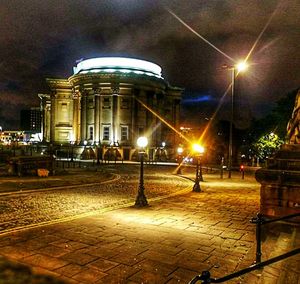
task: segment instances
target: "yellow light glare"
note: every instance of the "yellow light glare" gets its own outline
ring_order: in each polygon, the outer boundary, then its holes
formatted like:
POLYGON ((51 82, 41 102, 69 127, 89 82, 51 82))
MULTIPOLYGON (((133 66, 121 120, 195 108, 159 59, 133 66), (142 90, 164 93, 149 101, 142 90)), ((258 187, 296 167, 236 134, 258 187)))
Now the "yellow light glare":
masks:
POLYGON ((248 68, 248 64, 244 61, 240 62, 236 65, 236 68, 238 72, 242 72, 246 70, 248 68))
POLYGON ((148 144, 148 139, 145 137, 139 137, 137 140, 137 145, 142 148, 146 147, 148 144))
POLYGON ((193 144, 193 148, 194 152, 200 153, 200 154, 204 153, 204 147, 198 144, 193 144))
POLYGON ((183 148, 182 147, 178 147, 177 150, 178 154, 182 154, 183 152, 183 148))

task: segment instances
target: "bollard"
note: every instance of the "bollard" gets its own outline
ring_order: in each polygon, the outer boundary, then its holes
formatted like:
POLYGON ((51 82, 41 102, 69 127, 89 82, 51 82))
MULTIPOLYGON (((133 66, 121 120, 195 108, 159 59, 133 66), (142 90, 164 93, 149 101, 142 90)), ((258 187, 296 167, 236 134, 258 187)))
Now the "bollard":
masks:
POLYGON ((244 179, 245 172, 244 169, 244 165, 242 165, 241 164, 240 169, 242 175, 242 179, 244 179))
POLYGON ((220 178, 223 179, 223 171, 224 161, 224 157, 222 157, 221 161, 221 165, 220 178))
POLYGON ((252 218, 250 222, 256 224, 256 257, 255 264, 257 264, 261 263, 261 255, 262 257, 261 244, 262 240, 261 239, 261 226, 264 222, 264 219, 262 214, 258 212, 256 218, 252 218))

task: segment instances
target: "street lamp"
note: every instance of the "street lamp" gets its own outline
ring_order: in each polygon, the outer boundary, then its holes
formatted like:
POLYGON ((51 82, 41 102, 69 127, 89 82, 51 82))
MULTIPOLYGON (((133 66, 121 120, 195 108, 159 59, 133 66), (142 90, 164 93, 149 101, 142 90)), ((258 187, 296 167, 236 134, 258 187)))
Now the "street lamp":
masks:
POLYGON ((233 146, 232 148, 233 138, 233 125, 234 105, 234 97, 235 81, 236 75, 241 72, 244 72, 248 67, 246 61, 242 61, 238 63, 238 64, 230 66, 224 65, 225 68, 231 70, 231 81, 232 79, 231 86, 231 105, 230 124, 229 142, 228 157, 228 178, 231 178, 232 164, 233 146))
POLYGON ((139 148, 140 162, 140 178, 139 183, 138 194, 136 198, 135 205, 137 207, 143 207, 148 205, 148 203, 146 197, 144 193, 144 185, 143 166, 145 150, 144 148, 148 145, 148 139, 145 137, 139 137, 137 140, 137 144, 139 148))
POLYGON ((175 171, 175 174, 182 174, 181 169, 182 157, 183 149, 180 145, 177 149, 178 157, 178 166, 175 171))
POLYGON ((198 144, 193 144, 193 150, 196 154, 196 158, 197 162, 196 167, 196 172, 195 183, 193 187, 193 191, 196 192, 201 192, 200 181, 203 181, 202 174, 202 163, 201 159, 204 152, 204 147, 198 144), (200 166, 200 170, 199 172, 199 168, 200 166))

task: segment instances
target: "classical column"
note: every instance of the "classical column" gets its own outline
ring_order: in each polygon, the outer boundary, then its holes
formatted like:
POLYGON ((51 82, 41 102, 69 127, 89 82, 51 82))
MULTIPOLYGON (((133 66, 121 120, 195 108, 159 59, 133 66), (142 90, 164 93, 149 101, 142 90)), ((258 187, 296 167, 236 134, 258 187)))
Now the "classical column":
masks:
POLYGON ((82 142, 87 139, 86 134, 86 118, 87 110, 86 112, 87 104, 87 97, 85 93, 81 93, 81 142, 82 142))
POLYGON ((132 145, 136 140, 137 136, 137 132, 138 110, 138 102, 135 98, 135 96, 138 96, 138 90, 134 89, 132 91, 131 108, 131 124, 132 129, 130 132, 131 137, 130 138, 132 145), (135 132, 135 136, 133 136, 134 134, 135 132))
POLYGON ((50 137, 50 143, 56 142, 55 141, 55 127, 56 123, 55 118, 56 102, 56 94, 57 93, 53 92, 51 94, 51 120, 50 137))
POLYGON ((78 137, 79 121, 78 117, 79 115, 78 109, 79 107, 79 94, 78 92, 74 92, 73 95, 73 134, 72 141, 78 141, 78 137))
POLYGON ((95 142, 98 142, 99 144, 100 138, 100 89, 96 89, 95 92, 95 103, 94 120, 95 138, 94 137, 95 142))
POLYGON ((119 94, 119 85, 117 84, 112 86, 112 125, 113 141, 111 142, 117 142, 118 138, 119 119, 119 108, 118 104, 119 94))
MULTIPOLYGON (((158 117, 156 117, 156 126, 157 124, 156 131, 156 146, 161 146, 160 144, 162 141, 162 123, 158 117)), ((162 104, 162 99, 163 95, 161 94, 156 94, 156 102, 155 109, 158 114, 162 114, 163 113, 162 104)))

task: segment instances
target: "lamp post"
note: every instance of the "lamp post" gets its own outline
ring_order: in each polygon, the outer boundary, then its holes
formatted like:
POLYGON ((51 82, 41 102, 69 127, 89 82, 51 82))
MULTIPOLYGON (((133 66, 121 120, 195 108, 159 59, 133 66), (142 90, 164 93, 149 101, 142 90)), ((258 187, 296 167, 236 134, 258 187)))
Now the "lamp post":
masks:
POLYGON ((231 70, 231 102, 230 121, 229 140, 228 159, 228 178, 231 178, 232 166, 233 146, 233 126, 234 106, 234 101, 235 83, 235 79, 237 74, 246 70, 248 67, 247 63, 244 60, 236 65, 229 66, 225 65, 224 66, 225 69, 231 70))
POLYGON ((144 193, 144 183, 143 168, 144 156, 145 152, 144 148, 148 145, 148 139, 145 137, 139 137, 137 140, 137 144, 139 148, 140 162, 140 176, 139 183, 138 194, 136 198, 135 205, 137 207, 143 207, 148 205, 148 203, 146 197, 144 193))
POLYGON ((176 168, 175 174, 182 174, 181 169, 182 157, 183 149, 180 145, 177 149, 178 157, 178 163, 177 170, 176 168))
POLYGON ((196 158, 197 162, 196 167, 196 171, 195 182, 193 187, 193 191, 196 192, 201 192, 200 181, 203 181, 202 174, 202 168, 201 161, 202 155, 204 152, 204 147, 198 144, 193 144, 193 150, 196 154, 196 158), (200 173, 199 170, 199 166, 200 168, 200 173))

